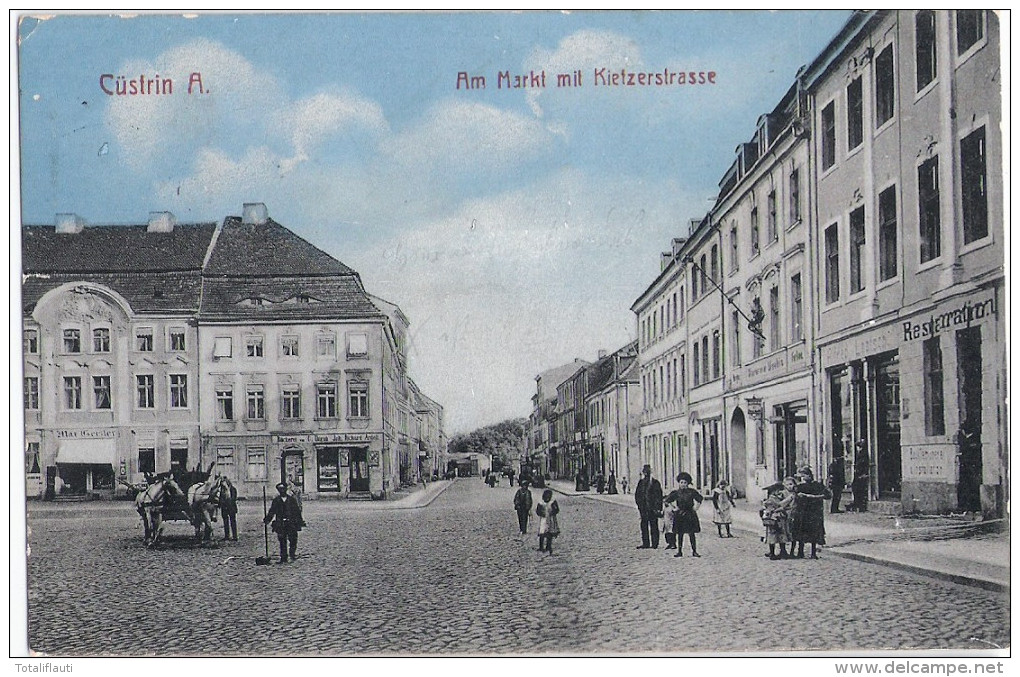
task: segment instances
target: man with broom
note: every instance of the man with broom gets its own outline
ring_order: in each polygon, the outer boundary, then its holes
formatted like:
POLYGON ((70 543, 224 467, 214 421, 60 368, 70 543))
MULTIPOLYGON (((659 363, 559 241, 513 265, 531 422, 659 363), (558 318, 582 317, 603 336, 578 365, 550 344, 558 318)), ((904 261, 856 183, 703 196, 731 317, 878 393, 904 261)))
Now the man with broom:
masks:
POLYGON ((287 484, 283 482, 276 485, 279 495, 273 499, 271 506, 264 519, 265 524, 272 522, 272 528, 278 539, 280 551, 280 563, 288 563, 288 544, 290 561, 296 560, 298 533, 305 524, 302 517, 302 513, 300 505, 295 497, 287 492, 287 484))

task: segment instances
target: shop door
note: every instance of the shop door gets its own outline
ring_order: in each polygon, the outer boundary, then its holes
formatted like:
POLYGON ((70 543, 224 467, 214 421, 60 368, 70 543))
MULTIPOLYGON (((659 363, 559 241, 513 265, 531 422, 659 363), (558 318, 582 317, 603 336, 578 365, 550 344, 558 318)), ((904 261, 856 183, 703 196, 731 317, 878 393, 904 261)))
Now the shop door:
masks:
POLYGON ((982 481, 981 435, 982 423, 982 389, 981 380, 982 364, 980 328, 973 327, 956 332, 958 374, 960 430, 958 434, 959 460, 958 506, 961 511, 981 511, 980 488, 982 481))
POLYGON ((350 491, 355 492, 363 492, 370 491, 368 456, 368 449, 363 447, 361 448, 352 448, 350 451, 349 463, 350 461, 350 491))
POLYGON ((317 450, 317 489, 321 492, 339 492, 339 451, 338 447, 319 447, 317 450))
POLYGON ((899 361, 898 354, 894 352, 875 359, 876 431, 879 497, 899 498, 902 478, 900 438, 900 414, 899 361))
POLYGON ((304 463, 303 452, 290 453, 285 452, 281 461, 283 480, 292 487, 296 486, 302 493, 305 489, 304 480, 304 463))

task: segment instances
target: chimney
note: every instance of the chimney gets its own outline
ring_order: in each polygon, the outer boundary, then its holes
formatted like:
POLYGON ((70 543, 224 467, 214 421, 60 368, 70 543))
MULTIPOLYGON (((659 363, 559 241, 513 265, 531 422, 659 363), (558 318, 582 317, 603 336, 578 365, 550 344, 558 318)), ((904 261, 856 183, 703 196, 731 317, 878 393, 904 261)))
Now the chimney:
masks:
POLYGON ((84 225, 84 220, 79 216, 73 213, 57 213, 55 221, 56 233, 63 234, 76 234, 82 232, 84 225))
POLYGON ((243 205, 242 220, 242 224, 257 225, 264 225, 268 220, 268 211, 265 203, 246 203, 243 205))
POLYGON ((172 232, 176 223, 176 219, 172 213, 168 211, 161 212, 155 211, 149 213, 149 218, 147 232, 167 233, 172 232))

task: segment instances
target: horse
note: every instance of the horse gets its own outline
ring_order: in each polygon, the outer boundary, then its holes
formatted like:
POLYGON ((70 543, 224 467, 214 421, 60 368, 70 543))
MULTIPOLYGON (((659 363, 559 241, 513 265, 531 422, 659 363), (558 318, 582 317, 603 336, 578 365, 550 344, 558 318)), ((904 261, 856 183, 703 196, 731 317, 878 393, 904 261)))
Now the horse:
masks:
POLYGON ((210 539, 213 533, 212 522, 216 521, 220 503, 225 493, 229 491, 228 483, 225 477, 221 475, 209 478, 204 482, 192 485, 188 490, 187 496, 196 538, 200 542, 210 539))
POLYGON ((149 547, 153 547, 158 543, 163 527, 163 521, 162 510, 168 499, 173 497, 184 498, 184 493, 172 476, 166 475, 157 478, 143 491, 138 494, 135 499, 136 509, 141 518, 144 530, 143 542, 149 547))

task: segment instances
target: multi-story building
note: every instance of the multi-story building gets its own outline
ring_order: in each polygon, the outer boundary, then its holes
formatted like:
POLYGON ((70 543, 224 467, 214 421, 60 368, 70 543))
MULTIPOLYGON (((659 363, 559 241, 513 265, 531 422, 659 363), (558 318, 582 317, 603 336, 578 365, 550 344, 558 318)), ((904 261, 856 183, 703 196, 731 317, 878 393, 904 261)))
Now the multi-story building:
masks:
POLYGON ((811 218, 814 274, 818 289, 816 350, 820 437, 826 458, 843 453, 848 472, 862 471, 869 475, 872 496, 920 511, 968 510, 1001 515, 1008 491, 1007 396, 1001 112, 1001 75, 999 29, 996 14, 985 10, 906 10, 857 12, 803 74, 812 112, 811 172, 815 206, 811 218))
POLYGON ((411 455, 407 421, 401 423, 400 413, 409 411, 405 352, 407 320, 397 307, 367 294, 357 273, 271 220, 263 204, 249 204, 242 215, 216 224, 176 224, 170 214, 154 214, 147 227, 83 227, 79 218, 60 218, 57 227, 24 228, 26 423, 30 470, 38 470, 37 489, 78 493, 114 493, 114 476, 137 485, 146 473, 198 467, 229 476, 242 494, 253 495, 283 478, 309 495, 387 494, 399 487, 401 462, 411 455))
POLYGON ((414 409, 416 422, 416 433, 415 438, 418 457, 418 473, 428 478, 437 475, 441 476, 445 468, 448 441, 444 431, 444 409, 440 404, 423 393, 413 380, 408 379, 408 384, 411 394, 411 401, 414 409))
POLYGON ((588 473, 594 460, 593 452, 587 441, 587 433, 584 423, 584 397, 586 389, 585 369, 587 363, 578 365, 575 370, 557 385, 556 428, 556 437, 559 443, 556 449, 557 460, 555 477, 575 477, 579 472, 588 473))
POLYGON ((609 477, 612 473, 618 480, 624 477, 635 478, 640 474, 639 434, 640 398, 637 364, 637 342, 635 341, 612 353, 600 355, 598 360, 586 368, 588 379, 588 393, 585 404, 587 437, 594 451, 594 463, 591 473, 609 477))
POLYGON ((558 388, 566 378, 571 376, 588 363, 578 358, 572 362, 542 372, 535 377, 536 385, 536 392, 532 397, 532 411, 529 417, 528 445, 527 450, 531 465, 544 474, 549 474, 558 478, 571 476, 569 461, 559 432, 559 409, 558 388))

